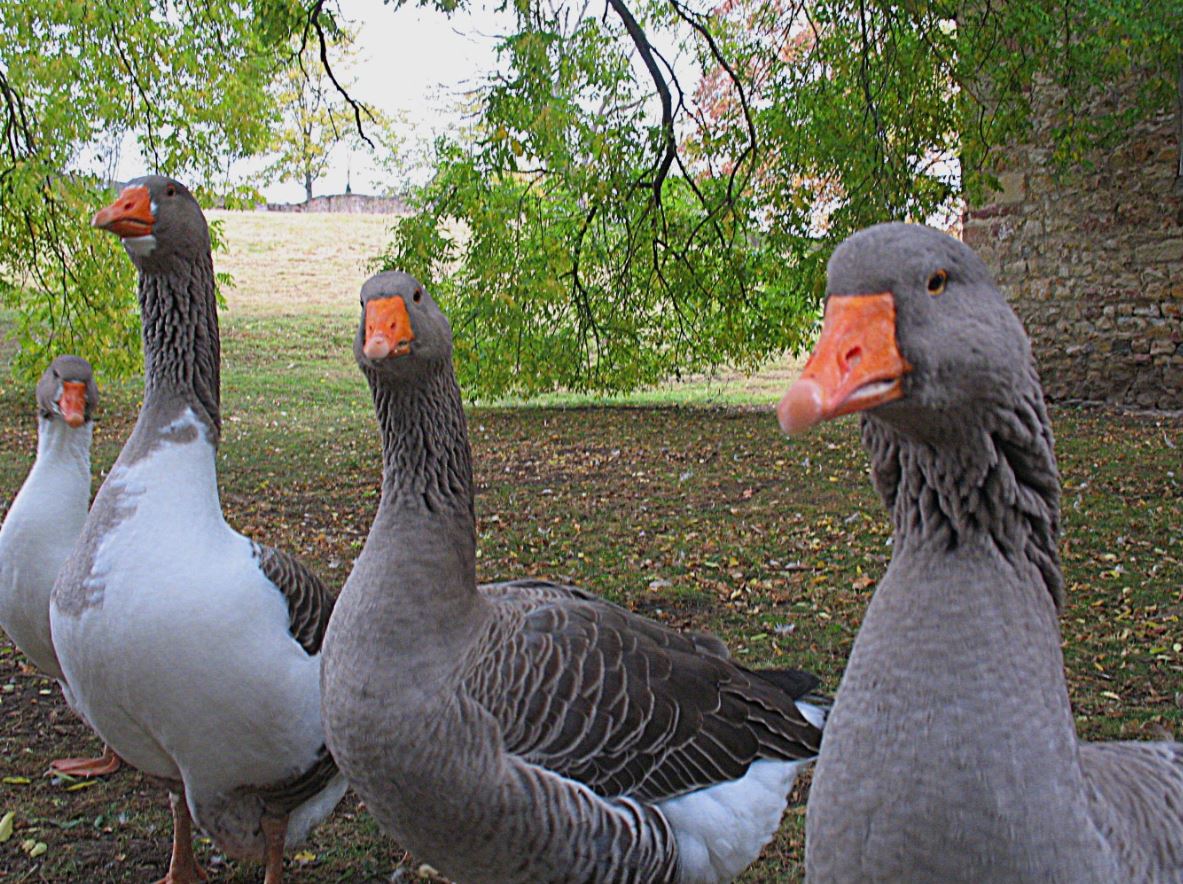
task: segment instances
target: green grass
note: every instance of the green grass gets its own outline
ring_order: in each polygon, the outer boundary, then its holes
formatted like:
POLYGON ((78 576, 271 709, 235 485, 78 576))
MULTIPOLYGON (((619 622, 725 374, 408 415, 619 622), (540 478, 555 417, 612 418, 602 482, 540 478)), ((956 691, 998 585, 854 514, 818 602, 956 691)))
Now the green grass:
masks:
MULTIPOLYGON (((870 484, 854 418, 838 420, 801 439, 785 440, 766 406, 787 380, 781 376, 743 407, 703 407, 703 402, 735 402, 750 394, 733 390, 714 400, 694 388, 662 391, 608 408, 577 399, 526 407, 474 407, 468 411, 476 472, 479 530, 478 577, 485 580, 531 575, 571 580, 674 626, 715 631, 729 641, 737 659, 749 665, 793 665, 813 670, 833 690, 888 552, 886 515, 870 484)), ((1063 559, 1070 599, 1062 619, 1069 684, 1081 734, 1088 738, 1150 738, 1162 727, 1183 733, 1183 419, 1056 407, 1052 412, 1065 486, 1063 559)), ((301 312, 297 294, 246 293, 223 314, 225 435, 218 459, 223 502, 230 524, 259 540, 299 553, 337 590, 366 536, 377 502, 381 458, 368 390, 349 353, 355 321, 355 285, 341 307, 320 305, 301 312)), ((16 811, 16 834, 0 847, 0 879, 141 882, 164 874, 170 828, 164 794, 131 770, 79 789, 42 776, 51 757, 99 748, 65 708, 53 684, 20 668, 18 656, 6 646, 0 649, 0 776, 30 780, 0 784, 0 813, 16 811), (47 852, 32 859, 21 845, 44 841, 47 852)), ((350 796, 305 849, 288 860, 294 882, 385 881, 404 857, 350 796)), ((0 504, 11 499, 31 462, 36 439, 31 390, 0 385, 0 504)), ((135 418, 140 386, 107 384, 96 432, 95 474, 108 470, 135 418)), ((803 807, 792 808, 776 842, 744 878, 749 883, 801 879, 803 807)), ((198 851, 219 882, 260 881, 258 865, 226 862, 205 842, 198 851)))

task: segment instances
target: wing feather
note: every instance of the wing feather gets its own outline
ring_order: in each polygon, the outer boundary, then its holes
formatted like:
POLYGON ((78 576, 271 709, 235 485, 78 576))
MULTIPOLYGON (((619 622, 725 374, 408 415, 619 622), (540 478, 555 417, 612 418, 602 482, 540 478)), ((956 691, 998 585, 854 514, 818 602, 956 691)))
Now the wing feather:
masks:
POLYGON ((533 580, 486 585, 481 590, 493 606, 494 619, 465 687, 501 723, 507 750, 527 761, 583 783, 602 796, 657 801, 742 776, 753 761, 762 758, 795 760, 813 757, 820 746, 820 732, 799 712, 793 699, 816 685, 816 679, 804 673, 761 675, 729 661, 725 646, 711 635, 681 633, 573 587, 533 580))
POLYGON ((278 549, 255 543, 253 547, 255 557, 262 572, 283 595, 289 611, 289 632, 310 656, 319 652, 335 601, 323 582, 295 556, 278 549))

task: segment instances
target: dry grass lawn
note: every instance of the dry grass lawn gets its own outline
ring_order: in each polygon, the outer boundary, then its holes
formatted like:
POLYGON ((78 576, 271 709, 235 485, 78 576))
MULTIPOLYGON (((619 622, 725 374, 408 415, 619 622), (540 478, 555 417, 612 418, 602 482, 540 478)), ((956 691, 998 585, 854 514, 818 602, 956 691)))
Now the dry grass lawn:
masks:
POLYGON ((372 272, 369 264, 389 240, 388 231, 396 218, 388 215, 253 212, 213 210, 207 213, 210 222, 221 225, 227 248, 215 256, 217 271, 231 274, 236 285, 226 292, 227 320, 240 313, 289 315, 314 311, 320 313, 353 312, 360 286, 372 272))

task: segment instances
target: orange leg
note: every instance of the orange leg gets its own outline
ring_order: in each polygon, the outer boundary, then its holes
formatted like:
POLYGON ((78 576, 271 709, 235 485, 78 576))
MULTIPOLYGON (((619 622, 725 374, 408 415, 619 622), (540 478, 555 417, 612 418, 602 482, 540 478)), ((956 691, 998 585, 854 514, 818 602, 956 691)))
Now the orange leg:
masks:
POLYGON ((170 791, 169 795, 174 824, 172 852, 169 868, 165 877, 155 884, 195 884, 199 881, 207 881, 206 872, 197 864, 192 847, 192 820, 183 794, 177 794, 170 791))
POLYGON ((93 777, 104 776, 116 771, 122 766, 122 762, 118 755, 108 746, 104 746, 104 753, 99 758, 66 758, 53 760, 50 765, 50 771, 75 777, 93 777))
POLYGON ((287 824, 287 817, 277 817, 264 814, 260 824, 266 841, 265 857, 266 867, 264 884, 281 884, 283 875, 283 858, 287 824))

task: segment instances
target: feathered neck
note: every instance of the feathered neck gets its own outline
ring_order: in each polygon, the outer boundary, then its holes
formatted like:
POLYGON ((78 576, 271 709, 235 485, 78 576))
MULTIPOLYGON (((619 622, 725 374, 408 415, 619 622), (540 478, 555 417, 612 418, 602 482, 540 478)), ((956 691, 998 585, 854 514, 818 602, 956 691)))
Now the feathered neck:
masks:
POLYGON ((166 272, 140 272, 138 293, 141 311, 145 362, 145 409, 163 399, 176 398, 191 406, 209 427, 211 441, 216 445, 220 435, 220 342, 216 305, 212 257, 207 253, 194 260, 172 262, 166 272))
POLYGON ((450 365, 446 365, 397 383, 383 379, 377 371, 367 368, 365 373, 371 388, 382 438, 383 460, 382 509, 407 509, 461 519, 475 544, 475 525, 470 448, 459 389, 450 365))
POLYGON ((59 462, 65 460, 75 464, 89 475, 93 423, 88 420, 82 427, 76 428, 69 427, 61 418, 39 415, 38 420, 38 437, 37 460, 59 462))
POLYGON ((993 544, 1013 566, 1046 588, 1059 611, 1063 601, 1063 582, 1058 553, 1060 483, 1049 422, 1037 375, 1031 366, 1023 389, 1008 400, 941 417, 942 434, 925 433, 923 440, 887 420, 865 414, 862 427, 863 442, 870 454, 874 481, 893 518, 894 556, 908 555, 922 548, 951 550, 979 538, 993 544))

